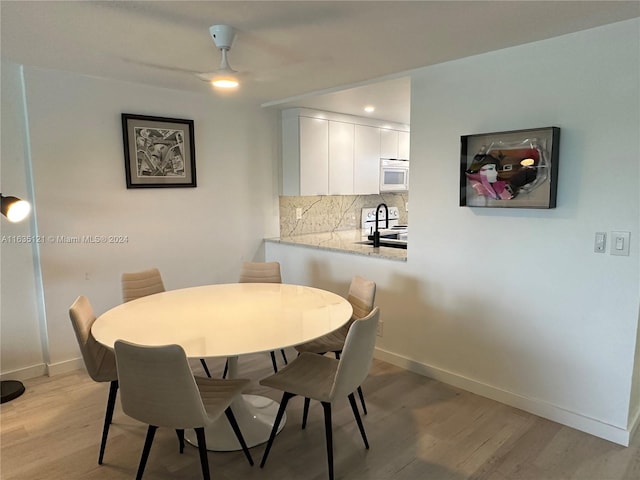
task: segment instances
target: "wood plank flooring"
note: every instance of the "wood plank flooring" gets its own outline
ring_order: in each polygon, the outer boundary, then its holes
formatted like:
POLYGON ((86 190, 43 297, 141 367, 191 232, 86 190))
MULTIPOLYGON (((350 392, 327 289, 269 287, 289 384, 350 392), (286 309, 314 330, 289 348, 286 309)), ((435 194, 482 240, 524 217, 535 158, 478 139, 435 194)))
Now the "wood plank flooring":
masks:
MULTIPOLYGON (((336 479, 355 480, 640 480, 640 435, 636 435, 630 447, 626 448, 375 360, 371 373, 363 386, 369 412, 363 419, 372 449, 365 451, 347 400, 334 406, 334 455, 336 479)), ((110 432, 103 466, 98 466, 97 459, 108 385, 94 383, 83 370, 51 378, 45 377, 25 381, 26 394, 0 407, 0 476, 2 480, 74 479, 116 480, 134 478, 147 427, 124 415, 118 402, 110 432)), ((251 449, 256 465, 250 468, 241 452, 208 453, 212 479, 223 480, 319 480, 327 478, 322 409, 319 404, 312 403, 307 430, 300 430, 302 399, 295 398, 289 403, 287 424, 276 439, 265 468, 258 467, 265 446, 260 445, 251 449)), ((197 450, 187 444, 184 455, 179 454, 174 431, 159 428, 144 476, 145 480, 172 479, 202 479, 197 450)), ((263 394, 279 400, 281 393, 258 386, 257 380, 272 373, 267 354, 240 358, 240 375, 253 380, 249 393, 263 394)), ((225 362, 215 359, 207 361, 213 373, 221 374, 225 362)), ((193 362, 194 372, 203 373, 198 362, 193 362)))

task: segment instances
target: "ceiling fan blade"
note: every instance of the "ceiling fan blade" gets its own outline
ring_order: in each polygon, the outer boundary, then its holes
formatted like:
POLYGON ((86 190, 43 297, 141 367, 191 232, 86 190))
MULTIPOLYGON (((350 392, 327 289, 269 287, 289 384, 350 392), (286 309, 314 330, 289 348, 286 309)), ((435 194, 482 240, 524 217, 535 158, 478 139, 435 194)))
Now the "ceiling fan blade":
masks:
POLYGON ((198 73, 198 70, 171 66, 151 63, 149 62, 145 62, 122 57, 124 58, 121 58, 124 62, 139 65, 145 67, 157 69, 167 71, 172 71, 176 72, 194 74, 198 73))

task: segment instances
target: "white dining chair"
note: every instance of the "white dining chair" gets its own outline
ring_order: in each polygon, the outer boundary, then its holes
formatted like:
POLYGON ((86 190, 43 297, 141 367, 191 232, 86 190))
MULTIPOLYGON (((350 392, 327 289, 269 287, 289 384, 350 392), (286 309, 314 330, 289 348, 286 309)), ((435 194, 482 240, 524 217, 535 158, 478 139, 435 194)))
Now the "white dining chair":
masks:
MULTIPOLYGON (((348 292, 347 299, 353 307, 353 315, 349 322, 342 327, 330 333, 312 341, 294 347, 299 353, 306 352, 324 355, 325 353, 332 352, 339 360, 348 331, 351 325, 354 321, 365 317, 371 312, 374 307, 376 291, 376 283, 357 275, 352 278, 348 292)), ((358 386, 358 393, 364 414, 367 415, 367 410, 363 392, 361 386, 358 386)), ((303 425, 305 425, 308 412, 309 403, 307 398, 305 402, 303 414, 303 425)))
POLYGON ((97 382, 109 382, 110 384, 99 454, 98 464, 102 464, 109 430, 112 420, 119 383, 117 373, 115 357, 113 352, 97 342, 91 333, 91 328, 96 319, 92 306, 87 297, 79 296, 69 308, 69 315, 87 372, 92 379, 97 382))
POLYGON ((249 384, 249 380, 242 379, 226 380, 198 377, 193 376, 184 350, 180 345, 148 346, 138 345, 118 339, 115 343, 115 353, 120 386, 122 407, 125 414, 148 425, 147 433, 137 473, 136 479, 141 480, 157 428, 164 427, 175 429, 180 439, 180 453, 184 451, 184 430, 194 428, 196 433, 202 472, 204 480, 210 479, 206 442, 205 427, 210 427, 224 412, 250 465, 253 465, 253 461, 231 408, 231 404, 249 384))
POLYGON ((366 317, 353 322, 346 337, 340 359, 304 352, 277 373, 260 381, 261 385, 277 389, 284 392, 260 467, 264 467, 289 400, 297 395, 320 401, 324 411, 325 429, 329 479, 334 480, 333 458, 333 445, 331 411, 332 405, 336 400, 347 396, 366 449, 370 448, 361 418, 359 414, 354 395, 357 388, 366 379, 371 365, 379 316, 379 308, 375 307, 366 317))
MULTIPOLYGON (((121 277, 123 303, 150 295, 165 292, 164 283, 159 269, 155 268, 151 268, 143 271, 133 272, 124 272, 121 277)), ((212 377, 205 359, 201 358, 200 362, 207 376, 212 377)))

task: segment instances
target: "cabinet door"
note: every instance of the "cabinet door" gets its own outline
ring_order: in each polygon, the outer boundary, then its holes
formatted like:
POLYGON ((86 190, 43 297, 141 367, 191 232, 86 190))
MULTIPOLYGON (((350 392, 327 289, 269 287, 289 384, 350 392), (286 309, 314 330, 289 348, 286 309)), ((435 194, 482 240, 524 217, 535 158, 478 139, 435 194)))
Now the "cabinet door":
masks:
POLYGON ((400 131, 398 133, 398 158, 403 159, 410 160, 410 132, 400 131))
POLYGON ((334 121, 329 121, 329 195, 349 195, 354 194, 354 124, 334 121))
POLYGON ((354 194, 379 194, 380 153, 380 143, 381 139, 380 128, 361 125, 355 125, 355 131, 354 154, 354 194))
POLYGON ((388 159, 394 159, 398 158, 398 130, 383 129, 380 129, 380 133, 381 137, 380 142, 380 157, 388 159))
POLYGON ((305 117, 299 117, 300 137, 300 195, 328 195, 328 120, 305 117))

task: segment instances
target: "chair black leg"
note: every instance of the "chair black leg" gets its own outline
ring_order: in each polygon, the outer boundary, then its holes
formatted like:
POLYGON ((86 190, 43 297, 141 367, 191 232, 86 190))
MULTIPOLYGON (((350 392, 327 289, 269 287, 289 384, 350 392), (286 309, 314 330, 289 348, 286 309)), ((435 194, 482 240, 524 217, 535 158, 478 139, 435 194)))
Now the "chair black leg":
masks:
POLYGON ((184 448, 185 444, 184 439, 184 429, 176 429, 176 433, 178 437, 179 441, 179 448, 180 454, 184 453, 184 448))
POLYGON ((275 353, 276 352, 272 351, 270 353, 273 369, 274 369, 274 373, 277 373, 278 371, 276 360, 275 353))
POLYGON ((225 363, 224 371, 223 374, 222 378, 225 380, 228 372, 228 359, 225 363))
POLYGON ((365 449, 369 449, 369 445, 364 428, 361 418, 359 414, 354 395, 351 393, 348 397, 354 416, 362 437, 365 445, 365 449))
POLYGON ((263 457, 261 461, 260 468, 263 468, 271 448, 277 432, 280 423, 284 414, 288 401, 295 395, 288 392, 284 392, 274 423, 263 457))
POLYGON ((149 454, 155 433, 158 427, 157 426, 149 425, 142 454, 139 466, 136 477, 136 480, 141 480, 143 475, 143 474, 149 454))
POLYGON ((363 414, 366 415, 368 414, 365 402, 364 397, 361 386, 359 386, 357 390, 363 410, 363 414))
POLYGON ((205 372, 208 378, 211 378, 211 375, 207 365, 205 361, 205 359, 201 358, 200 361, 205 372))
POLYGON ((203 476, 203 480, 210 480, 210 476, 207 453, 206 442, 204 427, 195 428, 201 464, 203 476))
POLYGON ((237 422, 233 413, 230 406, 225 411, 226 416, 240 444, 245 455, 248 460, 250 465, 253 466, 254 464, 253 460, 250 454, 246 443, 237 422))
POLYGON ((309 408, 310 402, 310 398, 306 397, 305 396, 303 414, 302 429, 305 429, 307 421, 309 408))
POLYGON ((287 364, 288 366, 288 363, 286 355, 284 349, 280 349, 283 360, 286 366, 287 364))
POLYGON ((324 412, 325 424, 326 442, 328 465, 329 480, 334 480, 333 461, 333 453, 332 430, 331 403, 327 402, 322 402, 324 412))
POLYGON ((110 425, 112 423, 112 419, 114 410, 118 387, 118 382, 119 381, 115 380, 110 382, 110 387, 108 397, 107 405, 100 449, 98 463, 101 465, 103 462, 104 453, 108 434, 110 425))

